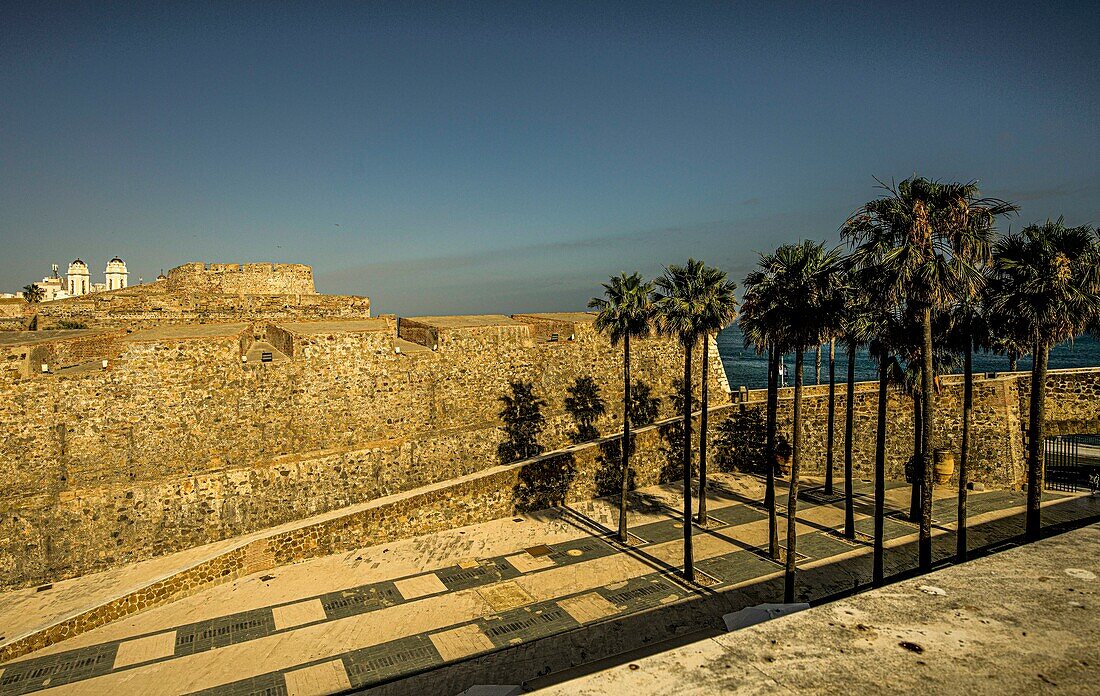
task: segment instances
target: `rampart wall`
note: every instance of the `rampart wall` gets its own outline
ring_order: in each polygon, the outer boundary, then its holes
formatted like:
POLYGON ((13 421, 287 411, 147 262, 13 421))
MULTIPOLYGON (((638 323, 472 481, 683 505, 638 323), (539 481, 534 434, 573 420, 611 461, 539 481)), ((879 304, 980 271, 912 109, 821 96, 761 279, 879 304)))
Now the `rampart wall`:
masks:
MULTIPOLYGON (((1026 445, 1031 377, 1027 372, 975 375, 974 404, 971 425, 971 479, 994 485, 1020 487, 1026 480, 1026 445)), ((1046 383, 1046 426, 1050 434, 1100 434, 1100 368, 1051 370, 1046 383)), ((828 409, 828 385, 805 386, 802 414, 803 470, 809 474, 823 474, 826 465, 828 409)), ((886 470, 887 478, 903 479, 905 462, 913 452, 914 401, 893 387, 888 391, 887 448, 886 470)), ((877 421, 877 382, 862 382, 855 385, 853 459, 856 477, 872 478, 877 421)), ((961 430, 963 382, 961 374, 942 377, 935 399, 936 416, 932 446, 958 452, 961 448, 961 430)), ((838 383, 836 394, 834 457, 834 475, 842 477, 846 386, 838 383)), ((778 432, 791 440, 793 421, 793 387, 780 390, 778 432)), ((758 409, 763 419, 767 390, 750 390, 744 407, 758 409)), ((713 420, 718 423, 733 411, 727 410, 713 420)))
POLYGON ((370 303, 367 297, 311 294, 232 294, 170 289, 164 280, 151 284, 31 305, 24 302, 22 325, 37 313, 40 329, 46 330, 58 327, 63 322, 74 322, 89 327, 122 328, 137 329, 168 324, 189 324, 246 321, 254 322, 277 321, 303 321, 365 318, 370 316, 370 303))
POLYGON ((194 292, 228 294, 268 294, 275 295, 316 294, 311 267, 303 264, 252 263, 240 264, 208 264, 193 262, 171 269, 167 276, 167 285, 170 291, 180 293, 194 292))
MULTIPOLYGON (((0 584, 23 585, 84 573, 217 540, 484 469, 499 462, 501 398, 516 380, 532 382, 546 421, 540 444, 549 449, 569 444, 576 424, 563 405, 569 387, 581 376, 595 379, 608 411, 596 424, 601 432, 613 432, 621 421, 621 353, 594 332, 589 321, 567 321, 572 330, 558 341, 542 340, 539 317, 523 321, 431 320, 438 344, 402 344, 393 318, 330 322, 167 326, 115 336, 109 366, 47 375, 34 373, 0 384, 0 474, 4 484, 0 509, 0 584), (268 364, 241 361, 258 335, 288 359, 268 364)), ((660 414, 671 415, 674 384, 682 370, 682 353, 674 341, 651 339, 632 345, 634 373, 660 400, 660 414)), ((714 345, 708 375, 714 404, 729 397, 714 345)), ((90 340, 93 331, 65 341, 90 340)))

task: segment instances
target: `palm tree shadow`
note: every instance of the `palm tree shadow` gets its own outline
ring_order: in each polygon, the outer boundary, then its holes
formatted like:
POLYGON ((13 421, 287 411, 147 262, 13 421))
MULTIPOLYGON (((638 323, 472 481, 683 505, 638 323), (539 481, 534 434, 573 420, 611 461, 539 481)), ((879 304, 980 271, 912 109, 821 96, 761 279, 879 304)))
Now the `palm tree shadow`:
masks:
POLYGON ((713 590, 684 581, 682 569, 654 556, 641 548, 621 543, 617 537, 617 533, 611 530, 590 517, 572 507, 566 505, 562 507, 563 517, 568 517, 573 519, 577 528, 586 529, 595 537, 600 539, 617 550, 652 568, 664 577, 701 594, 713 594, 713 590))
MULTIPOLYGON (((595 473, 595 480, 598 497, 620 495, 622 488, 621 436, 618 440, 609 440, 600 444, 600 452, 597 456, 597 469, 595 473)), ((633 380, 632 387, 630 413, 632 427, 636 429, 649 425, 657 419, 661 398, 652 397, 650 385, 640 380, 633 380)), ((636 471, 631 467, 628 476, 628 492, 636 489, 636 471)), ((629 455, 634 456, 636 452, 636 431, 631 431, 629 455)))

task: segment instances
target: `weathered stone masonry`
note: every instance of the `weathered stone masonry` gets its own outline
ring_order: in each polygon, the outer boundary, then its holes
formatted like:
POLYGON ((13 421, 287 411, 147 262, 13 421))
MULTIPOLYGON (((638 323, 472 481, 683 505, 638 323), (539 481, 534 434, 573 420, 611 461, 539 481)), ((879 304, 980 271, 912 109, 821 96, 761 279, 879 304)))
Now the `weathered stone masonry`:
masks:
MULTIPOLYGON (((1020 487, 1026 480, 1026 432, 1029 409, 1031 373, 975 375, 973 412, 971 426, 971 479, 993 485, 1020 487)), ((1100 434, 1100 368, 1051 370, 1046 383, 1046 425, 1049 435, 1070 434, 1100 434)), ((826 433, 828 413, 828 385, 804 387, 802 434, 804 471, 808 474, 823 474, 826 461, 826 433)), ((861 382, 855 388, 853 458, 856 477, 872 478, 877 420, 877 382, 861 382)), ((902 480, 905 462, 913 451, 913 406, 911 398, 892 388, 888 396, 886 477, 902 480)), ((936 417, 932 446, 957 452, 961 449, 962 375, 943 376, 935 401, 936 417)), ((837 385, 834 454, 834 475, 843 475, 845 384, 837 385)), ((790 439, 792 427, 793 388, 780 390, 779 432, 790 439)), ((745 408, 765 409, 766 390, 751 390, 745 408)))
MULTIPOLYGON (((99 348, 91 365, 57 366, 55 374, 43 375, 29 367, 0 388, 0 475, 6 486, 0 506, 0 571, 5 585, 24 585, 78 574, 237 535, 483 469, 498 463, 500 398, 515 380, 529 380, 546 403, 543 445, 549 449, 566 445, 575 424, 563 407, 568 388, 578 377, 593 376, 609 409, 598 427, 612 433, 620 422, 621 354, 593 331, 589 314, 507 316, 412 318, 407 327, 424 326, 434 334, 431 347, 400 336, 394 317, 350 321, 248 323, 163 326, 130 334, 78 331, 34 345, 5 345, 9 357, 31 351, 77 354, 62 344, 94 340, 99 348), (257 345, 280 358, 270 363, 242 362, 242 355, 257 356, 257 345)), ((671 340, 650 339, 634 346, 635 377, 648 383, 669 416, 674 382, 681 373, 682 352, 671 340)), ((714 404, 728 398, 728 390, 714 346, 708 372, 714 404)), ((46 332, 18 334, 41 342, 46 332)))
POLYGON ((246 321, 306 321, 330 319, 348 320, 370 317, 370 303, 367 297, 318 294, 314 287, 311 267, 299 264, 215 264, 189 263, 170 270, 167 279, 148 284, 61 300, 32 304, 21 301, 14 305, 0 304, 0 329, 24 329, 36 323, 39 329, 57 328, 61 322, 73 322, 87 326, 130 330, 167 324, 246 321))

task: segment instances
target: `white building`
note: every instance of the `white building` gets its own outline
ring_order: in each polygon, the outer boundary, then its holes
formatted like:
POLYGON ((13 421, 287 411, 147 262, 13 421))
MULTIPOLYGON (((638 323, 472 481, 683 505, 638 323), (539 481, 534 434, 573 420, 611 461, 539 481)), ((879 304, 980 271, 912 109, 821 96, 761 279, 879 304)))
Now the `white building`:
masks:
POLYGON ((105 273, 107 289, 112 290, 126 288, 128 284, 128 272, 124 261, 120 258, 116 256, 108 262, 105 273))
POLYGON ((67 273, 68 287, 68 294, 73 297, 85 295, 91 292, 90 272, 88 266, 80 259, 78 258, 69 264, 67 273))
POLYGON ((52 264, 52 275, 44 278, 40 281, 33 284, 42 290, 42 301, 50 301, 58 299, 65 299, 69 296, 65 282, 58 274, 59 268, 58 264, 52 264))
POLYGON ((88 264, 78 257, 69 264, 65 278, 59 277, 59 268, 57 264, 52 264, 52 275, 33 283, 43 291, 42 302, 82 296, 91 293, 128 288, 128 271, 124 261, 116 256, 106 264, 104 283, 92 283, 88 264))

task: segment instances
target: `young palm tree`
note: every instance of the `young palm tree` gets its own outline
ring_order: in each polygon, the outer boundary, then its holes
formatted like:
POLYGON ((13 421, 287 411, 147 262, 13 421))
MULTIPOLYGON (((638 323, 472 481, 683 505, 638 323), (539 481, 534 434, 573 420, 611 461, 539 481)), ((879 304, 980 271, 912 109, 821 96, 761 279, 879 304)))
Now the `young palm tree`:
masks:
MULTIPOLYGON (((829 342, 828 367, 829 384, 827 410, 826 466, 824 490, 827 495, 833 495, 833 453, 835 437, 836 383, 835 363, 836 353, 836 344, 835 335, 829 335, 829 342)), ((833 327, 832 334, 840 327, 833 327)))
POLYGON ((793 602, 794 595, 797 530, 797 502, 802 439, 801 434, 801 412, 804 353, 814 345, 821 343, 824 335, 838 324, 843 304, 840 277, 841 266, 839 249, 826 252, 823 245, 807 241, 798 244, 781 246, 774 254, 761 259, 766 286, 776 306, 783 309, 774 315, 777 336, 783 336, 785 345, 795 352, 794 397, 792 435, 793 445, 787 515, 788 519, 784 593, 784 602, 793 602))
POLYGON ((777 416, 779 379, 779 363, 782 358, 783 337, 778 333, 781 328, 779 321, 782 308, 775 301, 775 295, 771 290, 771 279, 766 270, 769 257, 762 255, 759 263, 762 269, 750 273, 745 280, 746 289, 738 322, 744 336, 746 347, 754 346, 759 354, 767 353, 768 359, 768 390, 766 406, 766 430, 765 459, 767 463, 764 503, 769 515, 769 555, 775 562, 780 561, 778 538, 778 522, 776 508, 775 481, 777 416))
POLYGON ((1100 309, 1100 246, 1089 226, 1066 228, 1060 219, 1040 225, 1030 225, 1017 234, 1008 235, 997 243, 988 291, 991 305, 995 311, 1016 320, 1027 334, 1016 338, 1028 340, 1032 346, 1033 362, 1029 413, 1026 534, 1028 540, 1038 539, 1040 531, 1040 509, 1043 478, 1045 390, 1049 352, 1054 344, 1080 335, 1100 309))
POLYGON ((43 299, 45 294, 43 289, 37 285, 33 284, 24 286, 23 291, 23 296, 26 302, 33 304, 40 303, 43 299))
POLYGON ((844 294, 845 300, 839 335, 847 355, 844 439, 845 516, 844 536, 849 539, 855 539, 853 463, 854 421, 854 397, 855 370, 857 351, 871 340, 873 326, 871 316, 870 297, 857 272, 849 266, 844 281, 844 294))
POLYGON ((990 334, 990 344, 989 348, 994 354, 1006 356, 1009 362, 1009 371, 1013 372, 1017 371, 1018 359, 1030 355, 1032 346, 1029 346, 1028 329, 1018 318, 1006 316, 995 309, 987 292, 982 294, 982 312, 988 325, 990 334))
POLYGON ((895 186, 880 184, 887 194, 866 204, 845 223, 844 229, 850 241, 858 245, 855 254, 861 265, 874 267, 885 281, 886 300, 906 303, 910 311, 919 317, 922 333, 919 353, 922 365, 922 435, 920 439, 921 513, 919 549, 919 565, 922 570, 930 570, 932 561, 931 525, 933 470, 931 459, 932 435, 934 431, 932 310, 951 305, 957 298, 970 292, 981 275, 980 266, 989 258, 994 226, 960 222, 960 218, 981 217, 992 219, 1014 211, 1015 207, 1003 201, 980 197, 976 182, 945 184, 914 176, 895 186))
POLYGON ((707 320, 705 307, 707 299, 705 289, 706 281, 705 264, 690 258, 685 266, 670 265, 666 269, 664 275, 655 281, 656 290, 653 295, 657 324, 662 333, 676 337, 684 349, 683 402, 683 446, 682 455, 683 477, 684 577, 690 581, 694 581, 692 541, 691 464, 692 359, 694 346, 706 330, 707 320))
MULTIPOLYGON (((873 570, 872 581, 875 588, 884 584, 884 526, 885 504, 885 466, 888 390, 892 370, 897 366, 890 342, 890 331, 880 322, 875 337, 868 343, 869 354, 875 359, 878 365, 878 381, 876 435, 874 474, 875 485, 874 496, 874 519, 873 570)), ((877 318, 886 320, 889 316, 889 312, 884 312, 877 318)))
POLYGON ((973 407, 973 350, 988 348, 991 343, 988 324, 981 312, 978 298, 966 298, 951 310, 949 317, 950 327, 947 334, 947 345, 952 352, 963 355, 964 387, 958 480, 956 549, 956 562, 965 562, 967 553, 967 502, 969 474, 970 429, 973 407))
POLYGON ((630 338, 644 338, 649 333, 652 316, 652 307, 650 299, 654 284, 645 280, 636 272, 629 276, 623 273, 603 284, 605 297, 591 299, 587 305, 598 312, 594 325, 598 332, 608 335, 613 346, 621 340, 623 344, 623 434, 621 444, 621 459, 622 479, 619 512, 618 534, 621 542, 627 543, 627 500, 629 479, 631 391, 630 364, 630 338))
POLYGON ((709 396, 708 392, 709 348, 711 337, 726 327, 737 317, 737 302, 734 295, 736 284, 728 279, 726 273, 716 268, 704 266, 702 287, 703 299, 701 308, 703 314, 701 326, 703 331, 702 344, 702 372, 699 458, 699 502, 697 514, 697 521, 700 526, 707 526, 707 503, 706 499, 708 406, 709 396))

